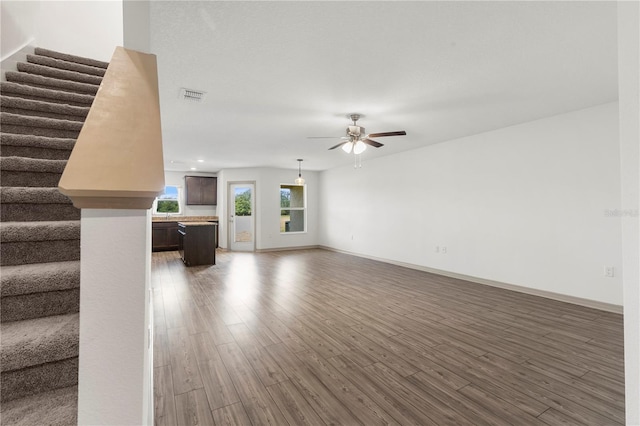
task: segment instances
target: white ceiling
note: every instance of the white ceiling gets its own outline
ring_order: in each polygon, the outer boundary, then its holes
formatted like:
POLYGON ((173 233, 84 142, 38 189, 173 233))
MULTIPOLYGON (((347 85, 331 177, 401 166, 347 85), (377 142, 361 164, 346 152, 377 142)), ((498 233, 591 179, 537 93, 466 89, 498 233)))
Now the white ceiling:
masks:
POLYGON ((163 134, 166 169, 210 171, 238 167, 264 167, 297 168, 296 158, 304 158, 303 170, 322 170, 354 162, 353 157, 340 150, 326 150, 339 142, 348 123, 347 114, 353 112, 365 114, 359 123, 370 132, 406 130, 408 136, 380 138, 385 147, 367 149, 361 160, 403 151, 617 100, 617 15, 615 2, 353 2, 237 2, 155 1, 151 3, 151 48, 158 58, 163 134), (181 101, 178 95, 182 87, 206 91, 206 98, 200 103, 181 101), (333 136, 337 139, 306 139, 310 136, 333 136))

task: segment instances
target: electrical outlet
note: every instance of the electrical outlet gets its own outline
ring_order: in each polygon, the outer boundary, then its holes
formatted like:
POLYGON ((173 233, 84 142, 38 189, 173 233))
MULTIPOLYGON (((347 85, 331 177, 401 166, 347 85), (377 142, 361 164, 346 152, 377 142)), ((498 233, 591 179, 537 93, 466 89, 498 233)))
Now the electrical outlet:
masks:
POLYGON ((441 250, 443 254, 446 254, 447 252, 447 248, 445 245, 441 250))
POLYGON ((604 276, 607 277, 614 277, 614 267, 612 266, 605 266, 604 269, 604 276))

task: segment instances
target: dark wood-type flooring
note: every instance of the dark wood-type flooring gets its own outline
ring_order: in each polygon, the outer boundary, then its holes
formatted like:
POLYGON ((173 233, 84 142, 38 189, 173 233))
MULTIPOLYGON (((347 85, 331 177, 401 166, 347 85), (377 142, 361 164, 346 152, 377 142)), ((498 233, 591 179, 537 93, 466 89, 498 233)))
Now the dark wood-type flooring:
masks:
POLYGON ((154 339, 155 425, 321 425, 325 424, 362 425, 396 424, 409 425, 624 425, 623 316, 323 250, 305 250, 254 254, 218 251, 217 265, 185 268, 176 252, 153 253, 152 273, 155 327, 154 339))

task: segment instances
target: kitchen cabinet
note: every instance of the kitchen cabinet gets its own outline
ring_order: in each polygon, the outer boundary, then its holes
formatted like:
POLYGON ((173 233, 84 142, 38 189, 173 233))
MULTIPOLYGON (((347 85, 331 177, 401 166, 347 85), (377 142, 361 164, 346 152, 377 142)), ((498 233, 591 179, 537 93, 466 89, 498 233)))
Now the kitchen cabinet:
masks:
POLYGON ((178 222, 152 222, 152 251, 177 250, 178 248, 178 222))
POLYGON ((207 265, 215 265, 215 247, 216 231, 217 225, 210 222, 179 222, 177 231, 178 239, 178 248, 182 261, 186 266, 207 265))
POLYGON ((185 176, 186 198, 186 205, 217 205, 217 177, 189 176, 185 176))

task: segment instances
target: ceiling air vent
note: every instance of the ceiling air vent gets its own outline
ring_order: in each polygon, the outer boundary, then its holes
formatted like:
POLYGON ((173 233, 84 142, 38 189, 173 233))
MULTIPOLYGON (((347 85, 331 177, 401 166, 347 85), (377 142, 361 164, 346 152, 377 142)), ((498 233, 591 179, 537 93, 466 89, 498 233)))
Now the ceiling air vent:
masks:
POLYGON ((200 91, 192 89, 182 88, 181 87, 180 94, 180 99, 182 100, 194 102, 200 102, 204 99, 205 93, 205 92, 200 91))

